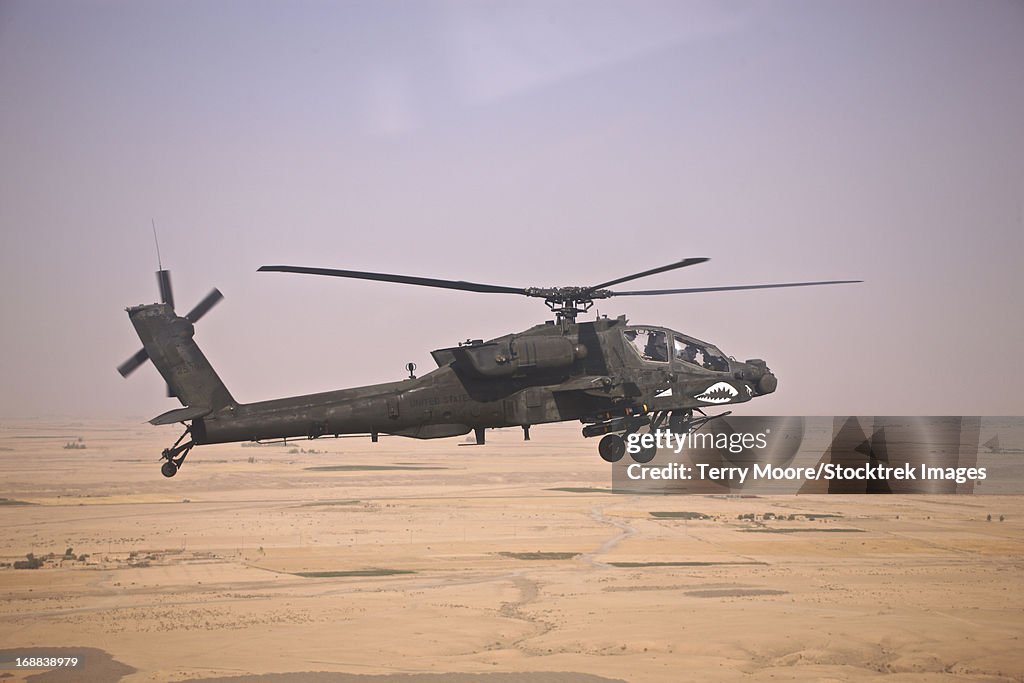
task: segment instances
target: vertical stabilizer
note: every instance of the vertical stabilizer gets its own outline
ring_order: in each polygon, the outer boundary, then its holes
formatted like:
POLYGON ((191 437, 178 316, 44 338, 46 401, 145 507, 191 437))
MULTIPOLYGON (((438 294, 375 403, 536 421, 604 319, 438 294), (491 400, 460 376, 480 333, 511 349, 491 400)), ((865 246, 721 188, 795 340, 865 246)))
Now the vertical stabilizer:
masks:
POLYGON ((197 408, 204 408, 214 411, 236 404, 234 400, 194 340, 194 326, 188 319, 175 315, 168 303, 135 306, 126 310, 143 344, 145 351, 182 405, 197 408))

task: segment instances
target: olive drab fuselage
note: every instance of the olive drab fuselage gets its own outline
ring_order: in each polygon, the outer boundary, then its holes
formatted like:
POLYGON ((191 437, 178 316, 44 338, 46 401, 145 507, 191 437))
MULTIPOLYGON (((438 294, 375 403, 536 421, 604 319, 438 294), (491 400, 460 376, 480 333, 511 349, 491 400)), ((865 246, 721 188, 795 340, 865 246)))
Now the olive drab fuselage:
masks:
POLYGON ((714 346, 663 327, 628 325, 624 317, 587 322, 538 325, 523 332, 487 341, 474 341, 432 352, 438 368, 420 377, 376 385, 246 404, 231 404, 192 420, 191 437, 195 444, 354 434, 388 434, 425 439, 456 436, 476 430, 577 420, 601 423, 601 416, 689 410, 740 403, 775 389, 774 377, 760 360, 741 362, 723 356, 714 346))

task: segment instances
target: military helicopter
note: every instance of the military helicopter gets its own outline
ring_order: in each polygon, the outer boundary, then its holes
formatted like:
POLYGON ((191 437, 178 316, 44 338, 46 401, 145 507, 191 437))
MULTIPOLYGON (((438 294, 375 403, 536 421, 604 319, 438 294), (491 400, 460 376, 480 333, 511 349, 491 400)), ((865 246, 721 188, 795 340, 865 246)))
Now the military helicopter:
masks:
MULTIPOLYGON (((331 276, 491 294, 511 294, 542 299, 555 318, 523 331, 489 340, 474 339, 431 352, 438 368, 417 378, 410 362, 407 380, 244 404, 235 401, 193 338, 194 324, 223 297, 216 288, 184 317, 175 314, 168 270, 157 271, 162 303, 135 306, 126 309, 144 347, 117 369, 125 378, 149 358, 183 406, 150 420, 153 425, 183 424, 185 431, 163 454, 162 475, 174 477, 193 446, 217 443, 368 435, 374 443, 381 434, 430 439, 475 434, 475 444, 484 445, 486 429, 519 426, 529 441, 531 425, 573 420, 581 421, 583 437, 600 437, 598 455, 609 463, 618 461, 626 454, 626 437, 640 430, 666 427, 682 435, 721 415, 706 415, 705 408, 739 404, 776 391, 778 380, 761 358, 739 362, 708 343, 660 325, 629 325, 625 316, 577 322, 577 316, 590 310, 597 299, 859 283, 859 279, 635 291, 607 289, 633 280, 706 262, 708 258, 686 258, 681 261, 589 286, 524 288, 382 273, 277 265, 258 268, 264 271, 331 276)), ((649 447, 631 456, 638 462, 650 462, 657 450, 649 447)))

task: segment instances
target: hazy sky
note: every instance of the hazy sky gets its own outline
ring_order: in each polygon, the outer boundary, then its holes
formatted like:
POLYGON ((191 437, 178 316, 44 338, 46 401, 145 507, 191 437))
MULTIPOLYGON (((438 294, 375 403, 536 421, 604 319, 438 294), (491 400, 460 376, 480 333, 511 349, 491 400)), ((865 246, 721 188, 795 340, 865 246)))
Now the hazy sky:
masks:
POLYGON ((605 301, 600 312, 677 329, 713 342, 739 358, 763 357, 780 377, 779 391, 740 410, 760 414, 1024 414, 1024 274, 1024 2, 728 2, 66 2, 2 0, 0 21, 0 418, 46 415, 151 417, 175 406, 150 365, 123 381, 114 368, 140 346, 123 308, 157 299, 150 218, 157 219, 165 268, 172 269, 180 314, 216 285, 227 297, 198 327, 197 339, 237 399, 247 401, 399 379, 408 360, 430 369, 430 349, 521 330, 550 316, 540 301, 255 271, 263 263, 386 271, 523 286, 588 284, 691 256, 711 257, 705 264, 633 284, 659 288, 862 277, 865 285, 605 301))

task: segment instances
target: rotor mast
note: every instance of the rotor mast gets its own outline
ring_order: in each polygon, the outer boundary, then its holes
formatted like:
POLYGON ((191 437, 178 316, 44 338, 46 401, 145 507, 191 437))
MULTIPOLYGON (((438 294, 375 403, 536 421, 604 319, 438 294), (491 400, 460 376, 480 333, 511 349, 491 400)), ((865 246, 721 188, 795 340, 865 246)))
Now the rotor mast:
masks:
POLYGON ((562 326, 575 323, 578 314, 588 312, 593 305, 595 299, 609 298, 613 294, 607 290, 596 290, 586 287, 556 287, 554 288, 526 288, 526 295, 532 297, 543 298, 546 305, 555 314, 557 322, 562 326))

